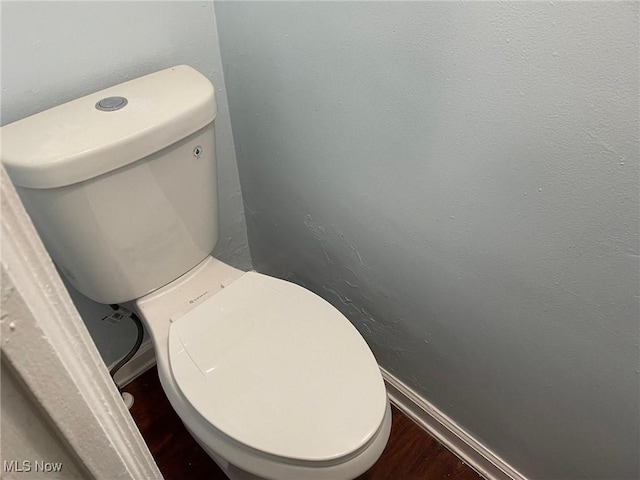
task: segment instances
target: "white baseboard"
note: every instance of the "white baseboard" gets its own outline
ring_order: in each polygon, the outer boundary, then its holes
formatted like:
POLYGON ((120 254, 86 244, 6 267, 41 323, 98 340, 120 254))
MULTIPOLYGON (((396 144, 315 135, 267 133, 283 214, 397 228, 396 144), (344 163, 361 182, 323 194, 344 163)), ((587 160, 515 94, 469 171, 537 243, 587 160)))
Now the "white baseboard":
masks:
POLYGON ((118 386, 122 388, 156 364, 154 349, 151 340, 148 340, 140 346, 140 348, 133 358, 118 371, 115 376, 115 380, 118 386))
POLYGON ((381 367, 382 374, 386 384, 389 397, 392 403, 443 445, 487 480, 528 480, 524 476, 462 428, 451 419, 387 371, 381 367))

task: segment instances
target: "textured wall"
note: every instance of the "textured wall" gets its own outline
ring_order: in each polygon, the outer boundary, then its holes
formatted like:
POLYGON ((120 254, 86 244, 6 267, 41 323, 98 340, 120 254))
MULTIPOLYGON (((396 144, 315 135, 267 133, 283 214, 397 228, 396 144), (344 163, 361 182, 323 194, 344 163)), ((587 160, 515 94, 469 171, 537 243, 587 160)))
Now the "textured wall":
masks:
MULTIPOLYGON (((216 133, 219 187, 220 239, 214 254, 222 260, 245 270, 251 267, 241 195, 218 44, 213 7, 211 1, 103 2, 2 2, 1 53, 2 57, 1 82, 1 121, 5 124, 79 97, 139 76, 179 64, 191 65, 209 78, 216 87, 219 111, 216 121, 216 133)), ((135 326, 126 322, 116 325, 104 324, 99 321, 110 309, 90 301, 72 290, 71 295, 86 323, 106 363, 112 363, 126 353, 135 340, 135 326)))
POLYGON ((400 2, 376 3, 313 2, 219 2, 216 11, 254 267, 304 284, 341 309, 365 336, 379 362, 527 476, 548 479, 626 479, 638 477, 639 374, 638 111, 638 3, 572 2, 400 2))

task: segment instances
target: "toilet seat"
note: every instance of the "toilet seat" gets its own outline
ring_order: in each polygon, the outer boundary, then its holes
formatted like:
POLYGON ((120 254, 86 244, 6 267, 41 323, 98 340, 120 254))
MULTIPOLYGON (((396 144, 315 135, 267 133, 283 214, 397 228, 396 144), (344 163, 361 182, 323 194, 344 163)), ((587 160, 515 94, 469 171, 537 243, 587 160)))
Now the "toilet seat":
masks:
POLYGON ((375 359, 361 336, 342 314, 318 296, 294 284, 249 271, 221 291, 171 323, 168 338, 169 361, 172 374, 181 393, 193 408, 216 429, 249 449, 288 463, 335 463, 357 454, 367 446, 382 424, 387 406, 386 392, 375 359))

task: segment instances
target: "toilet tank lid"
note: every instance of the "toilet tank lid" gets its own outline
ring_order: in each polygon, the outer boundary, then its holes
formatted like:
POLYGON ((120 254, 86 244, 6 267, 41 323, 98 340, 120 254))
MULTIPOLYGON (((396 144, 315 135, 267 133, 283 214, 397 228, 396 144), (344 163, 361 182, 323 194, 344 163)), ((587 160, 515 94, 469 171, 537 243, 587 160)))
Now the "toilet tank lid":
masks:
POLYGON ((0 130, 0 153, 2 162, 15 185, 33 188, 55 188, 83 181, 111 171, 141 159, 170 145, 206 126, 215 119, 217 108, 214 88, 207 78, 189 66, 180 65, 141 77, 80 98, 7 125, 0 130), (111 97, 123 97, 124 101, 111 97))

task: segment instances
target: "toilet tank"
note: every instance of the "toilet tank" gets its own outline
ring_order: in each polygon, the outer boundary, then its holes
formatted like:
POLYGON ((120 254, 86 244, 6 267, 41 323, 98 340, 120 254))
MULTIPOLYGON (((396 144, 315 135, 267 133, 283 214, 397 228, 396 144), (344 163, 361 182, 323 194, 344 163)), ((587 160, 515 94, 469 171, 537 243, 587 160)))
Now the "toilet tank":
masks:
POLYGON ((130 81, 78 99, 5 126, 0 131, 0 153, 2 161, 49 253, 63 274, 78 291, 100 303, 119 303, 140 297, 170 282, 188 271, 211 253, 218 239, 218 225, 214 130, 213 123, 217 110, 214 88, 207 78, 188 66, 177 66, 130 81))

